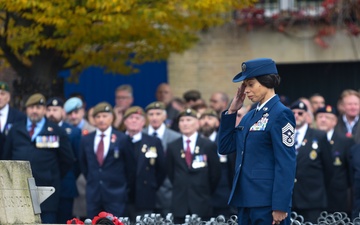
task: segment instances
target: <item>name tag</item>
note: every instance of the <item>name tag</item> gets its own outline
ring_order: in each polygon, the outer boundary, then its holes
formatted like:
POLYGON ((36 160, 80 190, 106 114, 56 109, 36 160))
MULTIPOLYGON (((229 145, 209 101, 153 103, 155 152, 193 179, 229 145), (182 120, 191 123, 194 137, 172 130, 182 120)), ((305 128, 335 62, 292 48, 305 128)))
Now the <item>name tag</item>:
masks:
POLYGON ((37 136, 35 140, 36 140, 36 147, 39 148, 59 148, 59 136, 53 135, 45 136, 46 135, 42 136, 37 136))

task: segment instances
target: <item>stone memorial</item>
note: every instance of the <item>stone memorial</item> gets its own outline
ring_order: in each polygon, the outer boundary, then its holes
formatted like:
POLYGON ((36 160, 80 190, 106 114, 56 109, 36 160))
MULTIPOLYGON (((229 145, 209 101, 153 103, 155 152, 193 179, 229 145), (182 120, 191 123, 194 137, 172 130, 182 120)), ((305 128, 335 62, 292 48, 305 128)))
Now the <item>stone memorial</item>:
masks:
POLYGON ((42 202, 53 193, 55 192, 55 188, 51 187, 38 187, 35 185, 35 181, 32 175, 30 164, 28 161, 0 161, 0 225, 17 224, 41 224, 40 213, 41 213, 40 204, 42 202))

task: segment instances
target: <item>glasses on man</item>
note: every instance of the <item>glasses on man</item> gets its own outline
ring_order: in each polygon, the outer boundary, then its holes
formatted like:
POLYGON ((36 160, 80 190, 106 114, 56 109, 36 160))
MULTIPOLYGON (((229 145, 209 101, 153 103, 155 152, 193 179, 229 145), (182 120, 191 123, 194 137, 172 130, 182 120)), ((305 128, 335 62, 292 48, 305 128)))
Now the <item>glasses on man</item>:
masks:
POLYGON ((303 112, 293 112, 294 115, 299 114, 297 115, 301 116, 305 113, 303 112))

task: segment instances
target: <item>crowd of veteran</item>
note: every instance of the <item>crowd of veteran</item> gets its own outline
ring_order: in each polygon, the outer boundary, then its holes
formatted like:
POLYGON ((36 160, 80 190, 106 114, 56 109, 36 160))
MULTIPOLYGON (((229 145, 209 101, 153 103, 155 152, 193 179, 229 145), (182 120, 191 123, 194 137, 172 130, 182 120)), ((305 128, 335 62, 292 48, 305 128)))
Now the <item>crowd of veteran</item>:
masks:
POLYGON ((243 81, 230 97, 222 90, 214 90, 209 99, 204 99, 201 91, 192 89, 184 92, 182 96, 174 96, 170 84, 166 83, 159 84, 154 94, 156 101, 148 103, 144 108, 134 105, 133 87, 127 84, 122 84, 114 91, 114 102, 101 102, 93 106, 86 106, 85 97, 76 92, 66 99, 61 96, 45 96, 41 93, 34 93, 26 100, 24 109, 16 109, 11 106, 11 90, 8 83, 0 81, 0 160, 25 160, 30 162, 33 175, 38 186, 53 186, 57 191, 41 204, 41 218, 43 223, 62 224, 75 217, 81 219, 91 218, 103 210, 119 217, 128 217, 132 220, 139 215, 158 213, 165 217, 169 213, 173 214, 175 223, 183 223, 186 215, 195 213, 205 220, 223 214, 227 219, 232 215, 239 215, 242 221, 257 219, 276 211, 273 223, 287 224, 291 210, 303 216, 306 221, 315 222, 321 212, 345 212, 352 218, 358 217, 360 210, 360 90, 344 89, 337 100, 337 105, 329 105, 321 93, 314 93, 310 96, 302 96, 300 92, 298 98, 290 100, 286 95, 275 94, 274 89, 280 81, 274 62, 261 69, 264 73, 253 73, 253 69, 270 59, 257 59, 244 62, 240 73, 234 78, 234 82, 243 81), (262 166, 266 164, 271 162, 275 163, 273 170, 263 170, 262 166), (257 193, 255 189, 262 187, 267 191, 257 193), (247 197, 251 198, 249 207, 245 207, 247 197), (286 162, 281 162, 278 157, 286 158, 286 162), (246 96, 251 100, 242 102, 246 96), (277 207, 272 209, 270 202, 277 207), (251 166, 251 160, 257 163, 251 166), (259 146, 256 153, 254 146, 259 146))

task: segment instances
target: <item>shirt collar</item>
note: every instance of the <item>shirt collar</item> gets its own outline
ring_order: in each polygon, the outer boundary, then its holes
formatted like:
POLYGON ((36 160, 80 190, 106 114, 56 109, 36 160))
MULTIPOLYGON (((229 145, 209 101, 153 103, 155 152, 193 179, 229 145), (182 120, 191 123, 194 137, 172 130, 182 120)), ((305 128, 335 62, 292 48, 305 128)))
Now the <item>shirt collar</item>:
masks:
POLYGON ((264 104, 259 105, 259 102, 256 109, 258 111, 262 109, 264 105, 270 101, 270 100, 276 96, 276 94, 273 95, 273 96, 268 99, 268 100, 263 103, 264 104))
MULTIPOLYGON (((40 121, 36 123, 36 126, 37 128, 42 127, 45 123, 45 117, 43 117, 40 121)), ((27 128, 29 128, 30 129, 32 124, 31 120, 28 118, 27 119, 27 128)))
MULTIPOLYGON (((132 137, 131 138, 133 143, 140 141, 142 138, 142 133, 140 130, 140 132, 136 134, 132 137)), ((128 135, 128 132, 125 133, 128 135)))
POLYGON ((103 132, 98 129, 96 129, 96 136, 100 136, 102 134, 106 135, 104 136, 106 137, 110 137, 112 132, 112 127, 110 126, 103 132))
POLYGON ((6 104, 1 110, 0 108, 0 113, 2 116, 7 115, 8 115, 9 109, 9 104, 6 104))
POLYGON ((191 142, 189 143, 196 143, 197 138, 198 136, 198 132, 195 132, 195 133, 188 137, 184 135, 182 135, 184 143, 185 141, 185 144, 187 140, 190 139, 191 142))
POLYGON ((148 129, 148 133, 149 135, 153 135, 154 131, 155 132, 157 133, 157 137, 163 137, 164 133, 165 133, 165 129, 166 127, 164 123, 162 123, 160 127, 156 130, 150 125, 149 125, 148 129))

